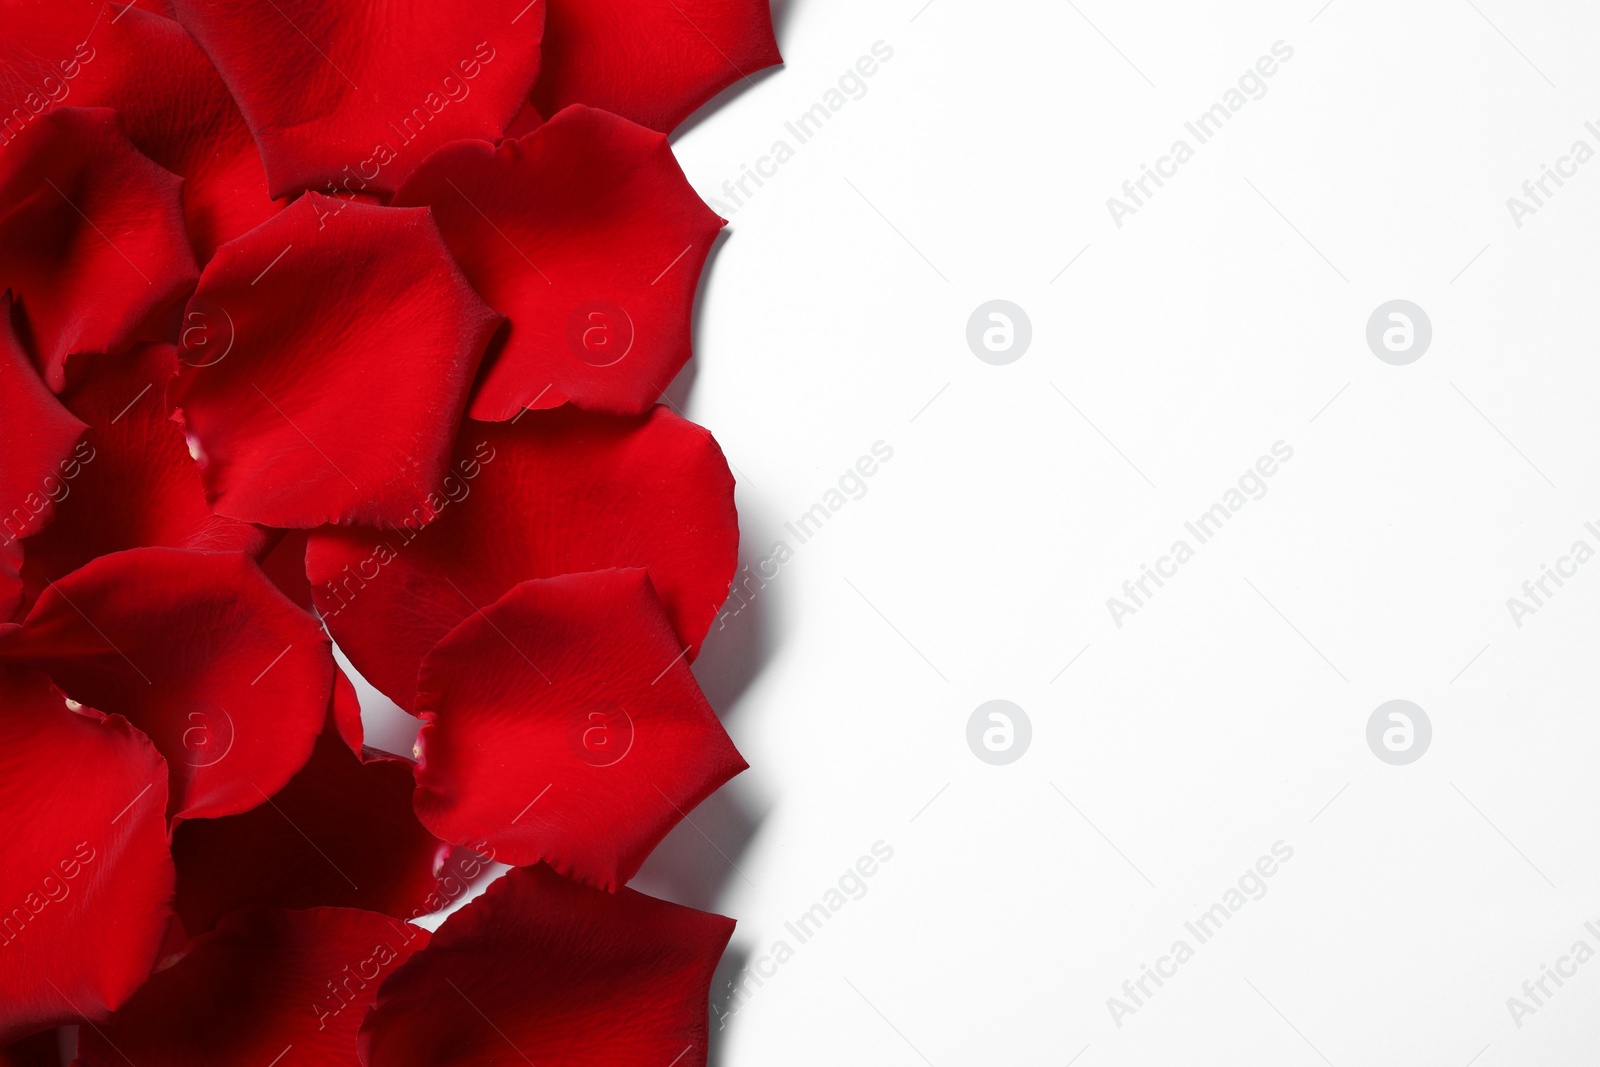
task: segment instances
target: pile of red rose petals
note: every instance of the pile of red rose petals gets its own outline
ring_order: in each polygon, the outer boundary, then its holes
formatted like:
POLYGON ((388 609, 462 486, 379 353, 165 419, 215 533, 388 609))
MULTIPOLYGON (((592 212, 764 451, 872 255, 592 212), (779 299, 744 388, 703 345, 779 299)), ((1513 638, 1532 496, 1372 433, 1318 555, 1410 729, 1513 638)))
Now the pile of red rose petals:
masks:
POLYGON ((0 1064, 55 1065, 74 1025, 82 1067, 192 1065, 704 1064, 709 983, 733 922, 623 888, 678 819, 745 766, 689 671, 738 565, 732 476, 711 436, 654 401, 689 358, 693 295, 721 221, 688 187, 665 134, 724 87, 779 61, 766 0, 139 0, 0 0, 0 827, 0 1064), (364 678, 423 723, 412 755, 365 746, 356 692, 331 655, 335 640, 364 678), (429 932, 415 921, 479 890, 494 860, 512 868, 429 932))

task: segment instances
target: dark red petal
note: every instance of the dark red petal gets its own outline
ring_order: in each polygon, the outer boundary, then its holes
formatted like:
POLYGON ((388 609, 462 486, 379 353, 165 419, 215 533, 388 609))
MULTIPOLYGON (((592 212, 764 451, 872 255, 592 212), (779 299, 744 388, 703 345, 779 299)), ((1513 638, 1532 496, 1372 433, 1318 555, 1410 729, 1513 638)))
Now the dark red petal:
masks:
POLYGON ((698 689, 673 629, 643 569, 599 571, 524 582, 453 630, 428 654, 421 669, 417 711, 426 720, 419 737, 416 808, 423 822, 443 839, 462 844, 487 840, 499 861, 523 866, 543 861, 577 880, 611 890, 630 879, 656 844, 688 811, 746 766, 698 689))
POLYGON ((62 401, 89 429, 61 470, 60 501, 55 522, 25 541, 24 578, 29 598, 36 598, 45 586, 99 556, 135 547, 159 546, 256 553, 264 548, 268 535, 248 523, 215 515, 206 503, 198 469, 187 448, 181 428, 169 417, 166 390, 179 365, 173 345, 143 345, 125 358, 72 358, 62 401))
POLYGON ((429 945, 386 980, 360 1034, 362 1062, 370 1067, 464 1067, 531 1062, 542 1067, 586 1067, 598 1064, 652 1064, 701 1067, 706 1063, 709 982, 735 924, 730 919, 665 902, 625 889, 614 895, 572 883, 543 866, 513 869, 441 925, 429 945))
POLYGON ((58 401, 46 386, 17 339, 12 320, 12 297, 7 291, 0 294, 0 457, 0 540, 9 545, 37 531, 49 521, 64 490, 63 476, 73 449, 86 426, 58 401))
POLYGON ((42 672, 0 667, 0 825, 6 828, 0 851, 0 984, 0 1043, 83 1016, 99 1020, 134 992, 154 964, 171 912, 173 869, 166 842, 167 771, 151 742, 124 719, 85 709, 75 713, 42 672))
POLYGON ((391 209, 308 193, 280 214, 216 252, 187 311, 224 324, 229 345, 188 359, 172 390, 198 448, 203 477, 217 513, 272 526, 306 528, 334 521, 396 525, 426 510, 425 500, 447 472, 450 443, 483 349, 502 318, 479 299, 452 260, 427 209, 391 209))
POLYGON ((376 5, 348 0, 276 0, 268 5, 251 0, 175 0, 176 15, 214 61, 259 142, 273 196, 285 196, 302 189, 324 190, 331 181, 343 189, 391 192, 430 151, 456 138, 496 138, 515 114, 538 76, 544 11, 543 0, 484 0, 466 5, 445 0, 376 5))
POLYGON ((506 340, 495 346, 476 387, 469 414, 476 419, 505 420, 527 407, 554 408, 570 401, 588 410, 634 415, 646 410, 690 357, 690 313, 704 260, 723 221, 704 205, 683 176, 664 135, 595 109, 573 106, 518 141, 464 141, 442 148, 415 172, 396 196, 396 204, 430 205, 455 258, 480 295, 510 318, 506 340))
POLYGON ((249 906, 296 908, 342 906, 409 918, 428 913, 440 885, 434 869, 448 850, 420 824, 410 805, 413 784, 410 761, 394 758, 360 762, 333 727, 323 732, 309 761, 269 803, 227 818, 183 822, 174 835, 173 852, 178 872, 177 911, 191 935, 207 930, 230 911, 249 906))
POLYGON ((25 137, 0 152, 0 288, 14 289, 21 307, 26 341, 52 389, 59 391, 64 383, 64 364, 68 353, 116 351, 139 339, 159 339, 165 312, 194 284, 197 269, 185 235, 179 192, 182 180, 138 152, 108 108, 60 108, 34 120, 25 137))
POLYGON ((531 101, 546 116, 579 102, 604 109, 667 133, 720 90, 782 60, 773 33, 769 0, 549 0, 544 67, 531 101))
POLYGON ((114 109, 138 150, 184 179, 183 202, 192 248, 202 263, 220 243, 240 234, 279 209, 267 194, 261 159, 252 135, 218 74, 195 42, 170 17, 170 4, 147 0, 142 9, 90 0, 6 0, 7 35, 0 43, 0 64, 10 75, 0 86, 0 146, 26 133, 33 120, 59 102, 114 109))
POLYGON ((464 423, 437 520, 424 528, 385 532, 362 528, 313 530, 306 562, 318 610, 359 673, 402 707, 411 707, 422 656, 452 628, 523 580, 612 567, 646 567, 680 640, 694 653, 727 593, 737 562, 737 526, 731 477, 720 449, 705 431, 659 407, 635 419, 593 415, 567 408, 529 414, 512 423, 464 423))
POLYGON ((84 1067, 266 1067, 302 1064, 357 1066, 356 1031, 383 980, 429 940, 426 931, 380 914, 338 907, 299 911, 253 909, 233 914, 213 931, 196 939, 190 952, 172 966, 155 974, 106 1025, 80 1031, 79 1063, 84 1067))
POLYGON ((283 593, 299 606, 308 611, 313 609, 310 586, 305 574, 305 557, 308 533, 303 530, 288 530, 281 533, 259 561, 264 572, 283 593))
POLYGON ((84 703, 123 714, 148 735, 170 763, 173 815, 187 818, 214 817, 250 810, 278 791, 307 760, 328 710, 333 669, 328 640, 312 618, 281 595, 248 557, 235 553, 208 553, 165 548, 141 548, 100 557, 50 586, 2 648, 7 657, 39 663, 65 692, 84 703))
POLYGON ((47 1029, 10 1045, 0 1050, 0 1067, 61 1067, 60 1033, 54 1029, 47 1029))
POLYGON ((20 574, 22 555, 20 542, 0 539, 0 629, 19 613, 22 601, 22 585, 20 574))

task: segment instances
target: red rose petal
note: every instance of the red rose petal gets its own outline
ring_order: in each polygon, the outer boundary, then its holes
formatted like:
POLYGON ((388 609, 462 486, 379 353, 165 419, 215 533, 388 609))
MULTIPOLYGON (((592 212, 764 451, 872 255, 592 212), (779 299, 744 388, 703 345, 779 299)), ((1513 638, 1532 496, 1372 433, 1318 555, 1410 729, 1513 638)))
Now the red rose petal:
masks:
POLYGON ((688 184, 664 136, 603 111, 573 106, 519 141, 463 141, 443 148, 420 166, 396 195, 396 204, 430 205, 451 251, 478 292, 511 320, 504 344, 496 344, 477 385, 468 413, 475 419, 505 420, 527 407, 554 408, 570 401, 588 410, 634 415, 646 410, 690 357, 690 313, 704 260, 723 221, 705 206, 688 184))
POLYGON ((737 526, 731 477, 720 449, 705 431, 659 407, 635 419, 593 415, 568 408, 526 415, 513 423, 464 423, 458 445, 453 476, 442 484, 449 493, 434 522, 418 531, 327 528, 312 531, 306 564, 318 610, 359 673, 403 708, 411 706, 421 659, 449 630, 523 580, 612 567, 645 567, 691 660, 727 593, 737 562, 737 526))
POLYGON ((166 842, 167 773, 157 749, 124 719, 85 709, 75 714, 42 672, 0 667, 0 825, 5 827, 4 861, 0 863, 0 1043, 85 1016, 100 1020, 139 987, 154 964, 171 912, 173 869, 166 842))
POLYGON ((85 1067, 245 1067, 304 1064, 357 1066, 356 1032, 382 981, 428 941, 428 932, 383 915, 343 908, 319 908, 303 911, 253 909, 233 914, 213 931, 196 939, 190 952, 172 966, 155 974, 107 1024, 81 1031, 78 1063, 85 1067))
POLYGON ((261 148, 272 195, 282 197, 303 189, 324 189, 331 181, 350 191, 391 192, 431 150, 460 137, 496 138, 515 114, 538 76, 544 11, 542 0, 481 0, 468 6, 441 0, 379 5, 321 0, 175 0, 176 15, 212 59, 236 99, 261 148))
POLYGON ((264 548, 268 535, 248 523, 215 515, 206 503, 198 469, 188 450, 181 428, 168 416, 167 387, 178 367, 174 346, 153 343, 117 359, 77 358, 70 360, 62 402, 89 427, 84 438, 61 469, 61 497, 56 519, 47 528, 26 540, 23 574, 30 600, 37 597, 44 587, 97 557, 130 548, 158 546, 256 553, 264 548))
POLYGON ((184 178, 182 198, 189 237, 198 262, 206 262, 218 246, 252 228, 282 208, 268 195, 261 157, 252 135, 220 76, 193 39, 171 17, 110 6, 84 39, 89 56, 68 88, 74 105, 113 107, 134 144, 155 162, 184 178))
POLYGON ((344 672, 336 667, 334 674, 334 685, 331 704, 331 713, 336 731, 347 747, 358 759, 365 760, 364 731, 358 694, 354 686, 344 672))
POLYGON ((141 154, 123 132, 114 113, 106 108, 59 108, 34 120, 24 137, 0 151, 0 287, 14 289, 21 307, 27 342, 52 389, 59 391, 64 383, 64 363, 69 352, 114 352, 139 339, 158 339, 161 317, 196 280, 195 262, 184 233, 179 178, 141 154))
POLYGON ((363 763, 350 751, 335 728, 323 732, 308 762, 270 802, 228 818, 185 821, 174 834, 173 853, 178 872, 177 911, 191 935, 206 931, 231 910, 249 906, 304 908, 324 906, 352 907, 407 918, 427 913, 440 885, 434 869, 446 848, 420 824, 411 806, 413 783, 410 761, 391 757, 363 763))
POLYGON ((333 666, 327 638, 311 617, 281 596, 249 558, 235 553, 207 553, 165 548, 141 548, 100 557, 47 588, 19 629, 7 634, 0 655, 39 664, 74 699, 123 714, 148 735, 170 764, 173 815, 184 818, 215 817, 250 810, 278 791, 307 760, 328 710, 333 666))
POLYGON ((196 257, 203 263, 218 245, 247 230, 280 209, 268 195, 260 155, 251 134, 215 68, 188 34, 170 18, 170 4, 147 2, 144 9, 90 0, 7 0, 7 40, 0 41, 0 65, 11 74, 0 87, 0 145, 25 134, 34 120, 58 103, 114 109, 135 147, 165 168, 186 178, 182 195, 189 236, 196 257))
POLYGON ((12 297, 7 291, 0 294, 0 454, 6 458, 0 465, 0 540, 9 545, 43 527, 50 520, 64 488, 62 476, 74 448, 86 426, 58 401, 46 386, 16 337, 12 322, 12 297))
POLYGON ((282 528, 355 521, 394 526, 425 511, 424 500, 447 471, 451 438, 484 347, 501 318, 481 301, 455 266, 427 210, 386 208, 308 193, 281 213, 219 251, 206 267, 188 311, 221 323, 231 347, 210 348, 185 363, 171 394, 198 446, 203 477, 217 513, 282 528))
POLYGON ((531 101, 543 114, 552 115, 569 104, 581 103, 604 109, 666 133, 722 89, 782 61, 773 32, 769 0, 549 0, 544 67, 531 101))
POLYGON ((610 891, 629 880, 662 837, 691 809, 746 766, 698 689, 669 620, 643 569, 592 572, 524 582, 453 630, 425 657, 416 710, 426 720, 419 737, 416 807, 423 824, 452 842, 488 841, 500 861, 522 866, 543 861, 562 873, 610 891))
POLYGON ((385 981, 360 1033, 361 1059, 369 1067, 474 1067, 531 1062, 543 1067, 585 1067, 596 1064, 652 1064, 701 1067, 707 1062, 708 984, 735 925, 730 919, 665 902, 625 889, 614 895, 572 883, 543 866, 513 869, 443 923, 429 944, 385 981))

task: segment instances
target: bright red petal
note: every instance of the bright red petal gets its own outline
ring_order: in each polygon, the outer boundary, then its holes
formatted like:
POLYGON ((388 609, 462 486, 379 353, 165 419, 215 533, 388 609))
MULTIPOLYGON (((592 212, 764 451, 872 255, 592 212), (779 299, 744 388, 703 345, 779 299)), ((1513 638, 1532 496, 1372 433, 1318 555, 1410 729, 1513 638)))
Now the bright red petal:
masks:
POLYGON ((669 132, 720 90, 782 61, 773 33, 769 0, 548 0, 544 67, 531 101, 545 116, 571 104, 581 103, 605 109, 662 132, 669 132))
MULTIPOLYGON (((13 327, 11 294, 0 292, 0 454, 5 457, 0 466, 0 540, 9 545, 43 527, 52 517, 56 504, 70 488, 62 477, 69 467, 73 450, 86 426, 49 391, 19 342, 13 327)), ((0 621, 10 617, 0 613, 0 621)))
POLYGON ((39 664, 75 700, 127 715, 169 759, 173 815, 187 818, 214 817, 248 811, 279 790, 306 761, 328 711, 333 669, 328 639, 310 616, 281 596, 249 558, 236 553, 207 553, 165 548, 140 548, 101 557, 51 585, 0 648, 6 658, 39 664))
POLYGON ((74 713, 42 672, 0 667, 0 826, 6 827, 0 857, 0 987, 0 1043, 83 1016, 100 1020, 132 994, 153 967, 171 912, 173 869, 166 842, 167 772, 150 741, 123 719, 86 709, 74 713))
POLYGON ((383 915, 343 908, 320 908, 304 911, 253 909, 232 914, 216 930, 197 938, 190 952, 172 966, 155 974, 106 1025, 81 1030, 79 1062, 83 1067, 266 1067, 304 1064, 357 1067, 356 1032, 382 981, 428 941, 428 932, 383 915))
POLYGON ((450 443, 480 358, 501 318, 481 301, 455 266, 427 210, 389 208, 308 194, 280 214, 220 250, 206 267, 187 314, 205 316, 221 332, 208 348, 187 359, 171 394, 198 446, 203 477, 217 513, 272 526, 306 528, 334 521, 395 525, 426 512, 426 500, 447 472, 450 443))
POLYGON ((469 1067, 530 1062, 543 1067, 588 1067, 599 1064, 652 1064, 701 1067, 707 1062, 708 984, 733 929, 733 920, 665 902, 625 889, 614 895, 571 883, 543 866, 513 869, 440 926, 429 945, 386 980, 360 1034, 362 1062, 369 1067, 469 1067))
POLYGON ((519 108, 538 75, 544 11, 542 0, 483 0, 467 5, 441 0, 381 4, 322 0, 175 0, 178 20, 195 36, 221 73, 259 142, 273 196, 286 196, 303 189, 391 192, 428 153, 453 139, 497 137, 519 108))
POLYGON ((21 307, 27 342, 52 389, 59 391, 64 382, 64 364, 68 353, 117 351, 140 339, 159 339, 164 314, 195 282, 197 268, 185 234, 180 197, 181 179, 138 152, 122 130, 114 113, 106 108, 59 108, 34 120, 23 137, 0 152, 0 288, 14 289, 21 307))
POLYGON ((184 822, 174 834, 173 853, 178 872, 177 911, 191 935, 208 930, 226 913, 247 906, 299 908, 326 906, 351 907, 406 918, 427 914, 440 884, 434 869, 446 849, 418 820, 411 807, 412 779, 410 760, 390 758, 361 763, 332 728, 324 731, 307 765, 267 803, 237 816, 184 822))
POLYGON ((523 138, 494 146, 482 141, 460 141, 431 156, 397 193, 396 204, 430 205, 454 256, 480 295, 510 318, 507 338, 492 351, 468 411, 474 419, 505 420, 527 407, 552 408, 570 402, 589 410, 633 415, 646 410, 690 357, 690 313, 704 260, 723 222, 691 190, 664 136, 602 111, 574 106, 523 138))
POLYGON ((248 523, 215 515, 206 503, 198 469, 187 448, 181 428, 168 416, 167 387, 179 365, 174 346, 153 343, 117 359, 75 358, 69 362, 67 385, 60 398, 89 428, 69 461, 61 466, 61 500, 54 523, 26 541, 23 574, 30 600, 38 596, 45 586, 99 556, 131 548, 157 546, 257 553, 264 548, 268 535, 248 523))
POLYGON ((438 519, 419 531, 328 528, 312 531, 306 564, 318 610, 357 670, 403 708, 412 705, 421 658, 452 628, 523 580, 612 567, 645 567, 691 660, 728 590, 737 562, 737 526, 731 477, 720 449, 705 431, 659 407, 642 417, 620 418, 587 414, 568 408, 526 415, 512 423, 464 423, 438 519))
POLYGON ((683 650, 644 570, 632 569, 593 572, 525 582, 460 625, 429 652, 421 670, 417 711, 426 721, 419 736, 416 806, 423 823, 444 839, 458 843, 488 841, 500 861, 524 866, 543 861, 564 874, 611 891, 630 879, 656 844, 688 811, 746 766, 713 713, 684 661, 683 650))

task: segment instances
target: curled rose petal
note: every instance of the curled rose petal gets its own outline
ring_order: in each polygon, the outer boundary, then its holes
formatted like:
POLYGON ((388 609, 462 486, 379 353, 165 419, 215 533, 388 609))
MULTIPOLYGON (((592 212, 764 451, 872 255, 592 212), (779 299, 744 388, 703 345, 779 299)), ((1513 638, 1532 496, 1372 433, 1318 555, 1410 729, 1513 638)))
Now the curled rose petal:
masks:
POLYGON ((605 109, 662 132, 669 132, 720 90, 782 61, 773 32, 769 0, 548 0, 545 64, 531 101, 545 116, 571 104, 581 103, 605 109))
POLYGON ((425 500, 447 471, 451 438, 484 348, 502 318, 484 304, 455 266, 427 210, 389 208, 308 193, 280 214, 219 250, 205 269, 187 315, 203 315, 223 333, 197 355, 188 356, 171 394, 199 451, 203 479, 217 513, 272 526, 306 528, 334 521, 396 525, 425 508, 425 500))
POLYGON ((0 872, 0 1043, 79 1018, 102 1019, 138 988, 154 965, 171 912, 173 869, 166 842, 166 769, 151 741, 119 716, 106 716, 87 708, 72 710, 44 673, 0 666, 0 824, 6 828, 0 872))
POLYGON ((546 867, 515 868, 443 923, 430 942, 386 980, 360 1032, 361 1059, 369 1067, 476 1067, 488 1063, 534 1063, 546 1067, 574 1067, 581 1064, 652 1064, 703 1067, 707 1056, 708 984, 733 929, 733 920, 662 901, 625 888, 615 895, 567 881, 546 867))
POLYGON ((539 72, 544 6, 542 0, 484 0, 465 6, 445 0, 376 5, 344 0, 280 0, 267 5, 250 0, 175 0, 177 17, 207 52, 229 87, 260 145, 273 197, 284 197, 302 189, 391 192, 430 151, 454 139, 498 137, 528 94, 539 72))
POLYGON ((506 420, 525 408, 552 408, 570 402, 589 410, 635 415, 647 409, 690 356, 690 314, 703 263, 722 222, 691 189, 662 134, 588 107, 571 107, 520 140, 457 142, 432 155, 404 184, 394 202, 431 206, 447 243, 470 281, 490 305, 509 315, 508 331, 489 356, 468 410, 472 418, 506 420))
POLYGON ((328 639, 311 617, 281 596, 249 558, 236 553, 210 553, 164 548, 139 548, 100 557, 45 589, 20 628, 0 635, 0 659, 35 663, 48 672, 61 689, 81 702, 122 714, 147 734, 169 761, 172 815, 183 818, 216 817, 250 810, 278 791, 307 760, 328 710, 333 668, 328 639))
POLYGON ((140 153, 123 132, 114 113, 106 108, 58 108, 34 120, 24 137, 0 151, 0 287, 15 290, 25 327, 24 338, 52 390, 64 385, 64 363, 69 352, 115 352, 140 339, 159 339, 163 315, 195 283, 196 265, 184 232, 179 178, 140 153))
POLYGON ((699 690, 666 614, 643 569, 592 572, 524 582, 453 630, 425 657, 416 709, 425 722, 419 737, 416 809, 425 825, 453 842, 488 841, 500 861, 523 866, 541 861, 576 879, 611 891, 632 877, 651 850, 682 816, 746 766, 699 690))
POLYGON ((429 912, 439 892, 440 878, 435 868, 447 849, 420 823, 411 806, 413 783, 410 760, 378 757, 362 763, 331 724, 320 737, 307 764, 268 803, 233 817, 185 821, 174 834, 173 853, 178 872, 177 911, 191 935, 210 929, 224 914, 247 905, 298 908, 339 905, 411 919, 429 912))
POLYGON ((302 911, 250 909, 232 914, 211 932, 198 937, 185 957, 155 974, 105 1025, 81 1031, 78 1063, 86 1067, 196 1067, 271 1067, 274 1063, 358 1066, 355 1042, 357 1029, 382 981, 428 941, 427 931, 384 915, 343 908, 319 908, 302 911))
POLYGON ((180 427, 168 416, 167 387, 179 365, 172 345, 150 344, 115 359, 73 357, 69 362, 66 386, 60 397, 69 410, 89 428, 60 470, 57 517, 47 528, 26 540, 23 576, 30 601, 46 586, 97 557, 129 548, 159 546, 256 553, 264 548, 268 535, 248 523, 215 515, 206 502, 197 467, 189 453, 180 427))
POLYGON ((732 478, 719 448, 705 431, 659 407, 637 418, 590 415, 569 407, 525 416, 511 423, 464 423, 450 475, 439 484, 435 522, 392 531, 330 527, 312 531, 306 564, 318 610, 358 672, 403 708, 412 704, 422 657, 457 624, 523 580, 612 567, 645 567, 691 660, 728 590, 737 562, 737 530, 732 478))
POLYGON ((163 167, 185 178, 182 198, 190 241, 197 259, 203 263, 217 246, 247 230, 280 209, 268 195, 260 155, 250 132, 219 75, 192 38, 170 17, 170 4, 148 0, 141 8, 94 0, 6 0, 7 36, 0 43, 0 66, 11 75, 0 84, 0 146, 24 135, 37 117, 69 99, 73 106, 112 107, 135 146, 163 167))
POLYGON ((42 528, 52 517, 64 484, 62 477, 86 425, 60 403, 42 381, 17 338, 12 323, 12 298, 9 292, 0 293, 0 454, 6 458, 0 465, 0 542, 10 545, 42 528))

